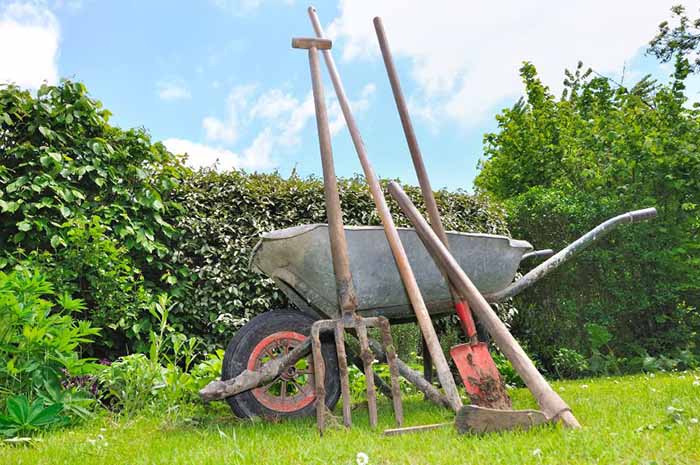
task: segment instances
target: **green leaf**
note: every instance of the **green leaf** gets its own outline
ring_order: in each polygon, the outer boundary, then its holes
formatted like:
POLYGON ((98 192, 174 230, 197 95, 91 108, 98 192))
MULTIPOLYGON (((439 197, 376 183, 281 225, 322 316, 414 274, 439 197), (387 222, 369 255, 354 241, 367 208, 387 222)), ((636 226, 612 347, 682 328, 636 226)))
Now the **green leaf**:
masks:
POLYGON ((26 424, 28 422, 30 413, 30 405, 26 396, 22 395, 18 395, 10 398, 6 401, 6 405, 9 418, 20 425, 26 424))
POLYGON ((30 222, 26 220, 23 220, 17 224, 17 227, 19 231, 26 232, 31 230, 32 226, 30 222))
POLYGON ((72 214, 72 213, 71 209, 64 205, 63 204, 60 208, 60 211, 63 217, 65 218, 69 218, 72 214))
MULTIPOLYGON (((39 427, 50 425, 58 422, 62 420, 60 414, 63 410, 64 406, 60 403, 55 403, 45 408, 39 409, 33 417, 31 422, 34 426, 39 427)), ((42 401, 38 399, 34 402, 40 406, 42 401)))
POLYGON ((51 137, 52 131, 49 129, 43 126, 40 126, 38 129, 39 131, 44 137, 49 138, 51 137))
POLYGON ((3 200, 0 200, 0 210, 4 213, 14 213, 19 208, 19 204, 17 202, 11 201, 7 202, 3 200))
POLYGON ((53 235, 50 240, 51 245, 53 248, 57 248, 60 246, 66 246, 66 244, 65 240, 61 237, 57 235, 53 235))

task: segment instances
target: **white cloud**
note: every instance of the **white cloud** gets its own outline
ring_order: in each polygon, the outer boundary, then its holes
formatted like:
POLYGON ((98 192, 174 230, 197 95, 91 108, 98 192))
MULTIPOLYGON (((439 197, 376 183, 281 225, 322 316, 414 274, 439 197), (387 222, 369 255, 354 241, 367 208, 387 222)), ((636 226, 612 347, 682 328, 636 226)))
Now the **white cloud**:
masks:
POLYGON ((313 98, 310 91, 302 102, 297 101, 295 107, 290 112, 279 119, 277 125, 280 132, 279 140, 280 144, 288 147, 297 145, 301 143, 300 135, 303 130, 310 119, 314 117, 315 113, 313 98))
POLYGON ((161 81, 157 83, 157 90, 159 98, 167 101, 187 99, 191 98, 190 92, 183 81, 179 79, 166 81, 161 81))
POLYGON ((226 124, 214 117, 205 117, 202 122, 202 125, 205 131, 207 140, 218 141, 222 141, 230 143, 234 142, 237 137, 237 131, 235 126, 231 123, 226 124))
POLYGON ((54 8, 58 9, 65 8, 74 13, 80 11, 85 5, 85 0, 54 0, 53 4, 54 8))
POLYGON ((341 0, 340 15, 328 28, 329 34, 342 40, 344 60, 377 59, 379 50, 372 22, 374 15, 382 17, 395 60, 409 59, 410 76, 403 76, 404 88, 411 78, 417 85, 418 92, 409 96, 415 108, 429 107, 434 110, 418 112, 429 117, 443 115, 466 124, 479 122, 492 113, 495 107, 523 93, 518 72, 523 60, 533 61, 545 83, 558 93, 561 89, 564 68, 573 68, 579 59, 601 73, 619 73, 624 63, 643 50, 656 31, 659 23, 669 16, 669 7, 679 0, 651 0, 621 1, 593 0, 577 2, 550 0, 527 2, 512 0, 493 2, 436 1, 406 0, 399 4, 386 0, 341 0))
POLYGON ((275 141, 270 128, 266 128, 259 133, 250 146, 243 151, 243 156, 241 162, 243 167, 249 166, 252 169, 265 169, 274 167, 275 163, 271 159, 272 152, 275 145, 275 141))
MULTIPOLYGON (((224 11, 237 15, 245 14, 257 9, 264 3, 264 0, 210 0, 210 3, 216 7, 221 9, 224 11)), ((292 6, 295 0, 282 0, 282 2, 277 2, 292 6)))
POLYGON ((241 120, 245 117, 245 113, 250 104, 249 100, 258 85, 242 85, 234 87, 227 97, 225 112, 226 116, 222 119, 212 116, 208 116, 203 119, 202 124, 206 135, 206 139, 210 141, 218 141, 231 144, 235 142, 239 135, 241 120))
MULTIPOLYGON (((315 118, 315 110, 311 91, 301 99, 276 87, 262 92, 258 91, 259 86, 254 84, 234 87, 227 98, 224 119, 209 115, 203 119, 202 124, 208 144, 203 144, 176 138, 165 140, 164 143, 168 149, 176 153, 189 153, 188 164, 194 167, 215 166, 220 169, 242 168, 252 170, 263 170, 273 168, 278 164, 274 157, 294 150, 302 143, 302 133, 315 118), (233 150, 222 147, 218 144, 231 145, 246 136, 252 137, 250 144, 242 150, 233 150)), ((357 115, 369 109, 371 99, 376 89, 375 84, 369 83, 363 87, 357 99, 350 102, 351 106, 357 115)), ((335 99, 328 99, 327 104, 330 130, 333 136, 345 126, 339 106, 335 99)))
POLYGON ((230 150, 223 148, 219 148, 197 143, 182 139, 172 138, 162 141, 167 149, 176 154, 187 154, 187 164, 195 168, 216 166, 217 168, 225 170, 236 169, 261 170, 273 167, 270 157, 270 146, 262 133, 246 151, 245 149, 242 156, 230 150))
POLYGON ((51 11, 41 3, 13 2, 0 7, 0 82, 11 82, 23 87, 38 88, 45 81, 53 85, 58 79, 58 72, 57 61, 60 37, 60 29, 58 21, 51 11))
MULTIPOLYGON (((357 100, 350 100, 349 104, 354 116, 361 114, 368 110, 371 98, 374 94, 376 90, 376 85, 372 83, 367 83, 360 92, 360 98, 357 100)), ((329 127, 332 136, 334 136, 340 132, 346 125, 345 120, 342 114, 339 104, 337 100, 333 100, 330 105, 328 111, 330 120, 329 127)))
POLYGON ((271 89, 260 96, 250 110, 250 118, 261 117, 267 119, 274 119, 279 117, 283 114, 293 110, 298 104, 298 100, 291 95, 283 93, 280 89, 271 89))

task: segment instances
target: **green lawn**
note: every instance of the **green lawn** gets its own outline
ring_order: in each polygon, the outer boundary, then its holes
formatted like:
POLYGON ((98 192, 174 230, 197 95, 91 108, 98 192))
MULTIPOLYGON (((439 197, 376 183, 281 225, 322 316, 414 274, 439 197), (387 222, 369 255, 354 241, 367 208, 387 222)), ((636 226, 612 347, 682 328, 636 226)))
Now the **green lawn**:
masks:
MULTIPOLYGON (((337 427, 318 437, 313 418, 274 424, 233 420, 222 408, 192 419, 184 418, 175 421, 146 415, 130 419, 105 416, 81 426, 48 434, 32 446, 0 445, 0 465, 43 464, 98 465, 175 464, 355 464, 358 451, 369 455, 369 464, 555 464, 698 464, 700 458, 700 372, 599 379, 556 383, 553 385, 569 403, 584 428, 576 432, 558 427, 546 427, 531 431, 497 434, 480 437, 457 434, 452 428, 388 438, 368 428, 365 408, 356 408, 353 417, 355 425, 349 432, 337 427)), ((405 399, 406 426, 447 421, 451 419, 449 412, 435 408, 418 398, 405 399)), ((517 408, 535 407, 527 390, 511 391, 517 408)), ((391 406, 384 400, 380 406, 380 428, 392 427, 391 406)))

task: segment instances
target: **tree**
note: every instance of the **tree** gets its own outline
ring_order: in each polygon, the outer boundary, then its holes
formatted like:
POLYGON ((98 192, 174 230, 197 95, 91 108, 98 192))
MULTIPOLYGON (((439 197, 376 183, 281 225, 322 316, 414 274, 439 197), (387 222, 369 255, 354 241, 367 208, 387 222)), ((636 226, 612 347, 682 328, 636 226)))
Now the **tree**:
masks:
POLYGON ((534 66, 526 62, 521 69, 526 97, 497 116, 498 130, 484 136, 485 156, 475 183, 478 189, 506 203, 512 233, 538 246, 560 248, 605 219, 628 210, 651 206, 657 207, 660 216, 654 222, 622 229, 515 300, 520 311, 513 326, 549 367, 561 346, 585 352, 591 350, 585 324, 592 323, 606 327, 615 335, 610 347, 619 356, 630 357, 644 353, 665 354, 699 346, 700 263, 698 259, 700 223, 700 112, 688 107, 684 89, 690 66, 686 58, 677 55, 671 82, 664 86, 646 77, 629 89, 585 72, 581 63, 573 74, 567 70, 564 94, 557 100, 538 78, 534 66))
POLYGON ((647 53, 652 54, 662 62, 669 62, 676 56, 690 57, 691 55, 695 55, 690 65, 693 72, 700 71, 700 56, 697 55, 697 51, 700 50, 700 18, 692 20, 687 16, 684 5, 677 5, 671 8, 672 16, 675 26, 672 28, 668 21, 663 21, 659 26, 659 32, 650 43, 650 47, 647 53))

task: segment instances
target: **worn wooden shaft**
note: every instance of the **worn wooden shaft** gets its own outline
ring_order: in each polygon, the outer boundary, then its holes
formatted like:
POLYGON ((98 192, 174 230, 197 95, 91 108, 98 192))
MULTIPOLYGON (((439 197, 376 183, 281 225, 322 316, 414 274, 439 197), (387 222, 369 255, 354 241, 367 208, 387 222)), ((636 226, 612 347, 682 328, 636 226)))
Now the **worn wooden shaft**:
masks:
MULTIPOLYGON (((441 348, 426 306, 417 284, 416 280, 387 205, 379 182, 368 159, 360 133, 351 111, 349 103, 330 51, 325 49, 323 53, 338 100, 367 181, 398 269, 418 322, 436 367, 438 377, 452 408, 456 412, 463 405, 453 377, 441 348)), ((323 32, 314 8, 310 6, 309 14, 318 38, 323 38, 323 32)))
POLYGON ((379 323, 382 340, 386 353, 387 362, 389 366, 393 408, 397 425, 397 427, 401 427, 403 423, 403 409, 401 395, 399 375, 399 370, 396 362, 397 357, 388 319, 384 317, 379 317, 379 323))
POLYGON ((254 371, 249 370, 245 370, 236 377, 232 379, 224 381, 213 381, 199 391, 200 398, 206 402, 223 399, 249 390, 268 383, 272 381, 303 357, 309 354, 311 346, 311 339, 307 338, 285 356, 276 358, 268 362, 259 369, 254 371))
POLYGON ((414 426, 402 428, 398 428, 388 429, 383 432, 383 436, 396 436, 405 434, 430 431, 438 429, 447 427, 454 426, 454 422, 447 422, 445 423, 433 424, 414 426))
POLYGON ((357 307, 357 299, 351 276, 347 244, 342 218, 342 213, 334 168, 330 133, 321 76, 318 51, 314 46, 308 49, 310 65, 312 85, 319 143, 321 155, 324 184, 324 192, 327 215, 331 253, 335 277, 338 302, 343 313, 353 313, 357 307))
POLYGON ((308 49, 315 48, 320 50, 332 48, 332 41, 327 39, 311 38, 306 38, 303 37, 299 38, 292 38, 292 47, 300 49, 308 49))
POLYGON ((533 363, 493 310, 436 235, 405 193, 397 183, 391 182, 389 186, 389 191, 399 204, 402 210, 414 226, 425 247, 435 260, 437 265, 447 273, 462 297, 467 299, 471 307, 477 314, 488 331, 496 344, 512 364, 527 386, 548 418, 560 418, 565 425, 577 429, 580 425, 563 399, 555 392, 536 368, 533 363))
MULTIPOLYGON (((308 355, 311 350, 311 338, 306 338, 301 344, 284 356, 271 360, 258 370, 253 371, 245 370, 234 378, 223 381, 217 380, 210 383, 199 391, 200 398, 206 402, 220 400, 255 388, 270 382, 303 357, 308 355)), ((449 404, 444 396, 418 373, 397 357, 397 364, 400 375, 415 385, 417 389, 425 394, 426 398, 438 405, 449 408, 449 404)), ((372 349, 378 359, 385 360, 386 356, 381 348, 380 344, 370 338, 369 342, 372 349)), ((375 374, 375 383, 387 397, 392 397, 391 389, 375 374)), ((357 355, 350 352, 350 359, 359 369, 363 369, 362 362, 357 355)))
POLYGON ((377 400, 372 365, 374 360, 374 356, 369 346, 367 333, 367 329, 362 318, 357 316, 356 329, 360 347, 360 356, 363 361, 364 372, 366 385, 369 421, 371 429, 377 427, 377 400))
MULTIPOLYGON (((373 21, 381 52, 400 119, 419 184, 431 227, 445 246, 449 248, 448 239, 434 195, 421 152, 402 90, 399 77, 395 66, 382 21, 380 17, 375 17, 373 21)), ((456 303, 461 300, 448 278, 447 282, 454 302, 456 303)), ((460 322, 464 316, 460 314, 460 322)), ((463 328, 466 323, 462 323, 463 328)))
POLYGON ((335 330, 335 342, 338 361, 341 389, 341 393, 343 405, 343 420, 344 426, 349 427, 352 425, 351 414, 351 401, 349 383, 349 377, 344 338, 344 324, 339 320, 336 325, 335 330))
POLYGON ((409 150, 421 190, 431 226, 443 243, 448 245, 447 236, 440 215, 420 149, 400 83, 399 77, 394 64, 391 52, 381 18, 375 17, 373 21, 381 52, 394 98, 409 150))
MULTIPOLYGON (((447 408, 451 408, 451 404, 447 398, 418 372, 414 370, 398 357, 396 360, 400 375, 416 387, 421 392, 426 396, 424 397, 439 406, 447 408)), ((381 361, 386 360, 386 355, 382 349, 380 344, 370 338, 370 346, 375 355, 381 361)))
POLYGON ((314 379, 316 398, 316 408, 317 426, 321 435, 323 434, 325 427, 325 416, 326 412, 325 401, 325 366, 322 354, 320 338, 320 329, 317 324, 313 324, 311 328, 311 336, 312 356, 314 372, 314 379))

